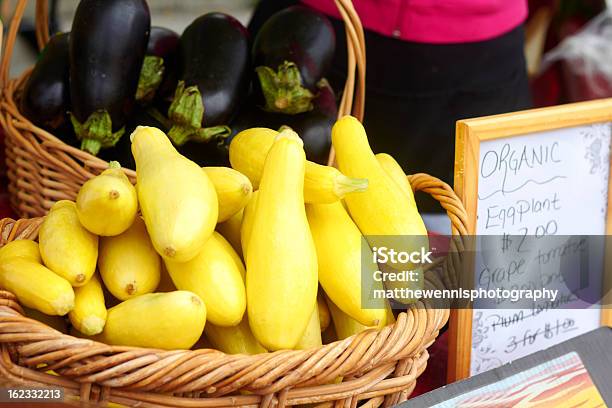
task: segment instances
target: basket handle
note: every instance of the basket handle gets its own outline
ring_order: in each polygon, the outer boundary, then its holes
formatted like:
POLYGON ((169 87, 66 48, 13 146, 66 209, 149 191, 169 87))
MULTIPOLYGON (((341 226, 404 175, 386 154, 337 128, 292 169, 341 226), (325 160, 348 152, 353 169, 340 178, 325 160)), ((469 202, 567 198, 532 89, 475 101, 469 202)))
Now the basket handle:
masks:
POLYGON ((36 20, 35 28, 36 32, 37 44, 41 51, 48 42, 50 37, 49 20, 49 4, 48 0, 36 0, 36 13, 35 22, 36 20))
MULTIPOLYGON (((18 32, 27 4, 27 0, 18 0, 11 20, 3 50, 2 58, 0 64, 0 87, 2 90, 8 81, 10 64, 18 32)), ((37 0, 35 11, 35 26, 37 43, 40 51, 45 46, 49 39, 49 26, 48 22, 49 12, 47 0, 37 0)))
MULTIPOLYGON (((338 118, 348 115, 352 115, 360 121, 363 120, 365 104, 365 79, 366 65, 365 42, 363 27, 351 0, 334 0, 337 7, 344 21, 347 40, 348 69, 346 82, 338 111, 338 118)), ((332 145, 329 152, 328 161, 328 165, 334 165, 335 159, 335 153, 332 145)))

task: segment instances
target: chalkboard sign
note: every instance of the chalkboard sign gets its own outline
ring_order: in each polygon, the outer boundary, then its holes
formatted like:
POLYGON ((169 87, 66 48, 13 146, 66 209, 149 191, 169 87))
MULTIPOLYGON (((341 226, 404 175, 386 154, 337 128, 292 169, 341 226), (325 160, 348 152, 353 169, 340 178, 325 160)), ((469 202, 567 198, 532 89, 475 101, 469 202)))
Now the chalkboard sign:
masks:
MULTIPOLYGON (((457 125, 455 176, 455 188, 468 213, 468 233, 477 236, 496 235, 499 239, 485 241, 496 245, 487 252, 479 248, 473 262, 475 288, 485 287, 498 278, 493 274, 496 258, 501 258, 507 285, 525 285, 511 270, 535 259, 535 254, 520 248, 524 241, 515 237, 605 236, 612 232, 612 206, 610 182, 610 155, 612 139, 612 99, 601 100, 459 121, 457 125)), ((504 309, 503 303, 495 309, 466 309, 452 311, 450 324, 448 380, 453 381, 489 370, 612 322, 612 314, 608 308, 568 309, 558 303, 540 310, 504 309)), ((586 254, 591 268, 600 270, 600 285, 597 289, 602 297, 607 295, 610 284, 603 248, 595 254, 586 254)), ((557 269, 569 268, 557 259, 557 269)), ((602 302, 610 305, 609 298, 602 302)))

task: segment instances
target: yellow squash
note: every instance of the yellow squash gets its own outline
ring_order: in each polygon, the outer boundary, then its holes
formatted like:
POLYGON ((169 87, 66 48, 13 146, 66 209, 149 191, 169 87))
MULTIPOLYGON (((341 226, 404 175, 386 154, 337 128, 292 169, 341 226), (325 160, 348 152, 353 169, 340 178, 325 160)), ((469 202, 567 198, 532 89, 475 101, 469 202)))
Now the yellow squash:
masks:
POLYGON ((75 289, 75 307, 69 312, 68 316, 72 325, 83 334, 91 336, 102 332, 107 318, 107 310, 105 304, 103 291, 98 278, 94 275, 86 285, 75 289))
POLYGON ((250 199, 253 189, 249 178, 234 169, 226 167, 203 167, 204 170, 213 184, 218 198, 218 222, 224 222, 244 208, 250 199))
POLYGON ((206 337, 214 348, 228 354, 258 354, 267 352, 255 338, 252 333, 248 323, 248 319, 246 315, 238 325, 230 327, 223 327, 214 325, 210 323, 206 324, 204 331, 206 337))
POLYGON ((80 189, 76 199, 76 206, 78 217, 82 225, 92 233, 102 236, 113 236, 124 232, 133 222, 137 214, 138 204, 136 190, 122 170, 119 163, 115 161, 111 161, 108 168, 99 175, 87 181, 80 189))
POLYGON ((43 263, 40 255, 39 246, 35 241, 29 240, 15 240, 17 241, 12 241, 1 247, 0 248, 0 263, 12 257, 18 257, 30 259, 39 263, 43 263))
POLYGON ((387 174, 387 175, 391 177, 402 190, 404 193, 410 197, 415 206, 413 192, 410 183, 407 178, 403 170, 397 161, 390 155, 386 153, 379 153, 375 155, 377 160, 387 174))
MULTIPOLYGON (((384 153, 380 153, 375 155, 378 161, 387 174, 401 188, 403 193, 408 197, 410 203, 418 212, 412 188, 403 170, 399 164, 391 155, 384 153)), ((395 323, 395 318, 389 305, 387 308, 387 324, 395 323)), ((391 289, 394 287, 401 287, 403 284, 396 282, 388 282, 387 288, 391 289)))
MULTIPOLYGON (((429 246, 426 228, 413 200, 408 197, 403 190, 385 171, 370 148, 365 130, 358 120, 350 116, 346 116, 336 122, 332 130, 332 142, 335 149, 337 162, 341 171, 351 177, 367 177, 369 181, 369 188, 361 194, 348 195, 345 199, 351 216, 372 247, 389 247, 398 252, 408 252, 427 253, 429 246)), ((389 282, 395 287, 418 288, 422 287, 422 273, 417 273, 415 281, 389 282)), ((422 271, 418 263, 394 262, 388 265, 399 271, 409 270, 422 271)), ((415 299, 401 297, 396 300, 408 303, 415 299)))
MULTIPOLYGON (((278 133, 272 129, 262 128, 251 128, 243 131, 234 137, 230 145, 230 160, 232 167, 247 176, 256 190, 259 186, 266 157, 278 133)), ((349 193, 364 191, 368 185, 367 179, 351 178, 346 176, 335 168, 306 161, 304 187, 304 196, 305 202, 320 203, 331 203, 337 201, 349 193)))
POLYGON ((306 217, 303 198, 303 185, 305 165, 305 155, 301 139, 292 130, 284 130, 276 139, 266 158, 257 199, 257 206, 248 243, 247 262, 247 303, 249 323, 254 335, 266 349, 273 350, 294 348, 300 340, 315 308, 318 285, 316 252, 306 217))
POLYGON ((39 231, 39 245, 40 253, 45 265, 54 272, 67 280, 73 286, 77 287, 86 284, 93 275, 95 271, 98 252, 98 237, 90 232, 82 226, 78 218, 75 203, 67 200, 63 200, 54 204, 49 213, 44 219, 39 231))
POLYGON ((180 155, 165 134, 157 128, 139 126, 131 135, 133 153, 137 169, 137 191, 142 214, 154 247, 163 258, 185 263, 196 256, 212 233, 216 224, 218 215, 218 203, 214 186, 204 171, 195 163, 180 155))
POLYGON ((349 176, 368 178, 369 186, 367 190, 361 194, 348 195, 345 199, 351 215, 364 235, 418 235, 427 236, 427 231, 414 203, 404 194, 403 190, 385 171, 370 148, 364 128, 358 120, 350 116, 346 116, 336 122, 332 130, 332 141, 336 154, 336 160, 341 171, 349 176))
POLYGON ((334 328, 338 340, 342 340, 366 330, 384 327, 384 323, 377 326, 371 326, 369 327, 360 323, 343 312, 332 302, 328 300, 328 304, 332 318, 334 328))
POLYGON ((138 216, 131 227, 122 234, 112 237, 102 237, 100 241, 98 267, 105 285, 114 297, 121 300, 126 300, 130 298, 155 291, 160 281, 161 261, 150 240, 143 220, 138 216))
POLYGON ((54 273, 49 269, 32 259, 19 257, 11 257, 0 262, 0 286, 16 295, 21 304, 49 315, 64 315, 74 308, 74 293, 73 289, 68 281, 54 273))
POLYGON ((308 323, 301 338, 295 348, 299 350, 305 350, 322 346, 321 328, 320 324, 318 307, 316 304, 312 312, 308 323))
POLYGON ((362 235, 340 202, 330 204, 310 204, 306 206, 306 210, 310 227, 317 251, 319 281, 325 292, 338 307, 350 316, 366 326, 375 326, 385 319, 384 299, 375 300, 371 295, 366 306, 362 304, 362 283, 367 283, 367 287, 363 288, 365 294, 373 295, 373 290, 383 290, 382 283, 373 281, 374 273, 377 269, 376 265, 371 262, 372 256, 366 244, 362 254, 362 235), (362 277, 362 266, 365 270, 362 277))
POLYGON ((228 242, 218 232, 213 232, 201 251, 195 258, 185 263, 180 263, 168 260, 165 261, 166 267, 175 286, 180 290, 188 290, 198 295, 206 305, 208 320, 217 326, 235 326, 242 320, 246 307, 246 294, 244 282, 245 273, 242 261, 228 242))
POLYGON ((253 223, 256 212, 256 208, 258 200, 259 191, 255 191, 251 199, 244 210, 242 222, 241 227, 241 245, 243 257, 246 261, 247 253, 247 248, 248 244, 252 231, 253 223))
POLYGON ((317 304, 319 316, 320 327, 320 331, 323 332, 328 328, 331 320, 329 309, 326 303, 324 296, 320 289, 317 296, 317 304))
POLYGON ((189 349, 197 342, 203 331, 206 320, 206 308, 203 301, 196 295, 187 291, 176 291, 165 293, 152 293, 129 299, 108 310, 107 320, 103 332, 94 338, 107 344, 164 349, 189 349))
POLYGON ((243 218, 244 212, 244 208, 224 222, 217 224, 216 230, 227 240, 242 259, 241 229, 243 218))

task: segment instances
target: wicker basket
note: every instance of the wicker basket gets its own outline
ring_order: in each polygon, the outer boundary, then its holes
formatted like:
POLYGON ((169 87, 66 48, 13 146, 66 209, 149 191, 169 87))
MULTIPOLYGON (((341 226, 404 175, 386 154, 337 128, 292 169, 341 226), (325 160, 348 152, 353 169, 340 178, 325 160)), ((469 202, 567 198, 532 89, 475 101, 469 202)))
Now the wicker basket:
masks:
MULTIPOLYGON (((105 403, 111 402, 144 407, 160 406, 179 407, 280 407, 303 404, 325 404, 321 406, 353 407, 365 399, 365 407, 391 406, 406 400, 414 389, 417 377, 425 370, 428 357, 427 348, 435 339, 450 315, 447 308, 435 308, 427 302, 417 302, 398 315, 396 323, 381 330, 369 330, 349 338, 306 351, 286 350, 256 355, 228 355, 211 349, 166 351, 140 348, 112 346, 63 334, 37 321, 23 316, 23 311, 12 293, 0 290, 0 377, 13 385, 63 387, 67 395, 85 401, 105 403), (58 375, 47 374, 47 370, 54 370, 58 375), (339 377, 344 378, 341 383, 333 383, 339 377)), ((408 176, 413 188, 431 194, 449 212, 454 235, 465 235, 467 217, 460 202, 450 187, 439 180, 424 174, 408 176)), ((42 218, 15 221, 7 219, 0 221, 0 246, 17 239, 36 239, 42 218)), ((427 288, 444 288, 452 286, 453 255, 436 263, 425 275, 427 288)))
MULTIPOLYGON (((425 369, 428 357, 427 349, 447 322, 449 313, 447 308, 435 308, 426 302, 417 302, 398 316, 396 323, 379 331, 370 330, 344 340, 306 351, 287 350, 253 356, 225 354, 214 349, 168 351, 111 346, 63 334, 37 321, 25 317, 13 293, 0 290, 0 378, 17 385, 63 387, 67 395, 86 401, 143 406, 204 407, 255 406, 266 407, 311 404, 352 407, 365 400, 365 407, 391 406, 406 400, 414 388, 417 378, 425 369), (344 378, 340 384, 333 383, 339 377, 344 378), (59 375, 47 374, 51 369, 59 375)), ((0 81, 4 84, 0 104, 0 122, 5 132, 7 162, 12 204, 20 216, 26 218, 43 216, 56 200, 74 198, 82 183, 107 167, 107 163, 64 143, 52 135, 33 125, 18 112, 17 105, 20 90, 30 72, 8 82, 8 67, 18 27, 27 1, 19 0, 10 28, 0 71, 0 81)), ((351 114, 363 119, 365 95, 365 51, 363 30, 350 0, 335 0, 345 23, 348 48, 348 68, 347 81, 339 108, 339 115, 351 114)), ((426 174, 408 176, 413 189, 430 194, 439 201, 450 217, 454 235, 466 235, 467 215, 459 199, 448 185, 426 174)), ((36 238, 41 218, 0 221, 0 246, 11 240, 36 238)), ((456 257, 451 256, 436 263, 426 274, 427 287, 445 288, 453 284, 452 272, 456 257)), ((41 47, 48 41, 47 1, 37 0, 37 41, 41 47)), ((330 165, 334 159, 333 149, 330 153, 330 165)), ((136 174, 126 169, 132 180, 136 174)))

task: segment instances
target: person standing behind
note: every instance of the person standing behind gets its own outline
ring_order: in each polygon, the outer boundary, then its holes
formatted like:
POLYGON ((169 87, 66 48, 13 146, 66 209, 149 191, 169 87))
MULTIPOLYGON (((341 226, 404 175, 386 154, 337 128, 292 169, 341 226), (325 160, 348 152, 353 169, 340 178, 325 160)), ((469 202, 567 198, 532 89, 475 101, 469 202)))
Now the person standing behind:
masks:
MULTIPOLYGON (((524 39, 523 23, 528 15, 527 0, 353 0, 354 6, 362 21, 365 31, 367 61, 366 80, 366 105, 364 122, 374 151, 392 153, 408 174, 426 172, 453 185, 455 122, 461 119, 527 109, 532 105, 523 51, 524 39)), ((346 41, 342 22, 334 2, 330 0, 303 0, 301 4, 329 15, 336 31, 337 45, 333 66, 328 78, 337 91, 341 91, 346 77, 346 41)), ((263 0, 258 4, 248 28, 254 36, 266 19, 277 11, 300 2, 295 0, 263 0)), ((439 204, 429 198, 418 194, 419 208, 422 212, 441 212, 439 204)))

